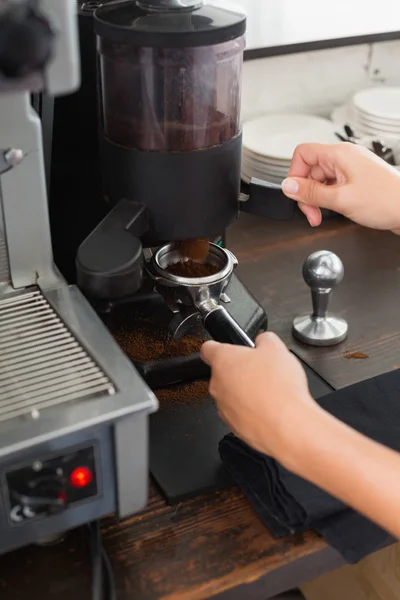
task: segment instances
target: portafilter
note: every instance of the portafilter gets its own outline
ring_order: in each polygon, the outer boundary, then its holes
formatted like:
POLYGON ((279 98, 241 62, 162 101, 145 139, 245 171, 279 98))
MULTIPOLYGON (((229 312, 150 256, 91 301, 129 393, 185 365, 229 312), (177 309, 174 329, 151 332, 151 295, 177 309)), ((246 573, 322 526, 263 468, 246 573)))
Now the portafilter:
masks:
POLYGON ((246 346, 254 348, 254 343, 224 307, 220 304, 238 261, 230 251, 211 243, 206 263, 219 268, 218 272, 212 275, 201 277, 183 277, 172 274, 168 271, 168 267, 183 260, 175 244, 171 243, 162 247, 154 253, 147 267, 149 273, 155 282, 157 290, 169 303, 171 300, 184 310, 188 307, 193 307, 197 310, 201 317, 205 328, 212 338, 218 342, 246 346))

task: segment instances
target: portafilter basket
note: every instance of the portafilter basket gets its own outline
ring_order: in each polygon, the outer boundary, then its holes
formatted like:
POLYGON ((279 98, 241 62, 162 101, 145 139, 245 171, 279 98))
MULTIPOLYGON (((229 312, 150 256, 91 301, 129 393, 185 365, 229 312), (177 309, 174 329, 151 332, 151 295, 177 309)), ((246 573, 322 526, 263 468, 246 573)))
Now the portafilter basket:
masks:
POLYGON ((220 303, 221 298, 230 281, 235 268, 238 263, 237 259, 230 251, 211 243, 206 263, 220 268, 214 275, 196 278, 178 276, 166 271, 169 266, 183 260, 174 243, 170 243, 162 247, 153 255, 148 267, 148 272, 153 279, 160 294, 169 298, 172 291, 174 300, 179 305, 194 306, 200 314, 205 328, 212 338, 218 342, 246 346, 254 348, 254 343, 224 307, 220 303))

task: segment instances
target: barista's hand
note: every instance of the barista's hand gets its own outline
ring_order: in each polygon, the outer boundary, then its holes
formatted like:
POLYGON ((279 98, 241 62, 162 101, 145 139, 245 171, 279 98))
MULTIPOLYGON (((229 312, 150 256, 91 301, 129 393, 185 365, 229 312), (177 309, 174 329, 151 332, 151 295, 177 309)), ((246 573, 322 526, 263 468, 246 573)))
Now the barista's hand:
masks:
POLYGON ((212 367, 212 376, 210 384, 210 393, 216 401, 220 415, 232 431, 254 449, 274 457, 289 467, 293 459, 293 455, 302 435, 308 435, 308 424, 312 422, 312 416, 321 410, 310 395, 305 373, 299 362, 278 337, 271 333, 265 333, 258 337, 255 349, 209 342, 204 343, 201 351, 202 359, 212 367))
POLYGON ((278 338, 272 334, 264 334, 258 338, 256 349, 224 345, 208 341, 202 347, 202 357, 212 367, 211 392, 217 402, 221 415, 234 432, 251 446, 265 454, 271 455, 288 469, 317 486, 375 522, 400 539, 400 520, 398 507, 400 502, 400 454, 365 437, 321 409, 310 396, 304 371, 299 363, 278 338))
POLYGON ((322 220, 320 208, 330 209, 343 215, 359 224, 375 229, 396 231, 400 229, 400 174, 393 168, 367 149, 350 143, 343 143, 335 145, 306 144, 298 146, 294 154, 288 178, 283 184, 283 191, 289 197, 299 202, 299 206, 313 227, 320 225, 322 220))

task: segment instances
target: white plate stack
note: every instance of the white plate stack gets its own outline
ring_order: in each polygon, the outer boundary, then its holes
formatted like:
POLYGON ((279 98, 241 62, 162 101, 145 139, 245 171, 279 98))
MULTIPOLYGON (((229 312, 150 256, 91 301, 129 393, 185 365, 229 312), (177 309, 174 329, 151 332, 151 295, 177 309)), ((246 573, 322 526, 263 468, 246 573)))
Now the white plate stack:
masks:
POLYGON ((400 137, 400 87, 379 87, 363 90, 354 95, 352 102, 354 119, 354 125, 358 132, 363 135, 382 136, 396 136, 400 137))
POLYGON ((335 125, 330 121, 319 117, 300 114, 271 114, 246 122, 243 126, 242 180, 247 183, 253 178, 280 184, 287 176, 294 151, 299 144, 306 143, 336 143, 337 139, 335 135, 335 125))

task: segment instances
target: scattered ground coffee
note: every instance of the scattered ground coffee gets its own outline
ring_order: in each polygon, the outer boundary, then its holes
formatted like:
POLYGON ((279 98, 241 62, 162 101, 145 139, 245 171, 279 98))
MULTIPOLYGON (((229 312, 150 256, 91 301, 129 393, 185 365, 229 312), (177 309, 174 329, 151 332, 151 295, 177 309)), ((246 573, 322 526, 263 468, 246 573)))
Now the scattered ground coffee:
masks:
MULTIPOLYGON (((180 356, 188 356, 199 351, 204 340, 201 336, 185 337, 178 341, 173 340, 169 334, 162 330, 155 331, 151 324, 142 323, 140 330, 130 331, 119 331, 114 333, 114 337, 128 357, 135 363, 141 363, 162 358, 180 356)), ((195 381, 189 383, 173 386, 155 391, 157 397, 160 402, 161 408, 177 410, 180 405, 190 402, 194 404, 202 404, 208 398, 208 381, 195 381)))
POLYGON ((209 381, 196 381, 189 383, 175 386, 165 389, 156 390, 155 393, 160 403, 161 411, 163 408, 176 408, 181 405, 189 402, 192 404, 202 404, 207 398, 209 394, 208 389, 209 385, 209 381))
MULTIPOLYGON (((163 309, 160 315, 158 309, 151 306, 145 307, 141 310, 133 310, 128 305, 115 310, 114 315, 114 321, 111 327, 113 335, 127 356, 135 363, 143 363, 154 360, 173 357, 186 356, 199 352, 202 344, 208 337, 205 331, 201 328, 190 336, 186 336, 179 340, 174 340, 168 329, 164 326, 163 309)), ((172 386, 167 389, 161 389, 155 392, 160 402, 161 409, 179 411, 180 405, 190 403, 201 406, 208 401, 208 381, 194 381, 193 382, 172 386)))
POLYGON ((141 327, 133 331, 124 330, 120 330, 114 333, 114 337, 128 357, 134 362, 142 363, 162 358, 182 356, 188 356, 199 351, 204 340, 199 336, 186 336, 179 341, 173 340, 171 335, 161 330, 155 331, 153 327, 141 323, 141 327))
POLYGON ((345 353, 345 358, 348 359, 364 360, 369 358, 369 355, 365 353, 358 351, 354 352, 349 352, 345 353))

